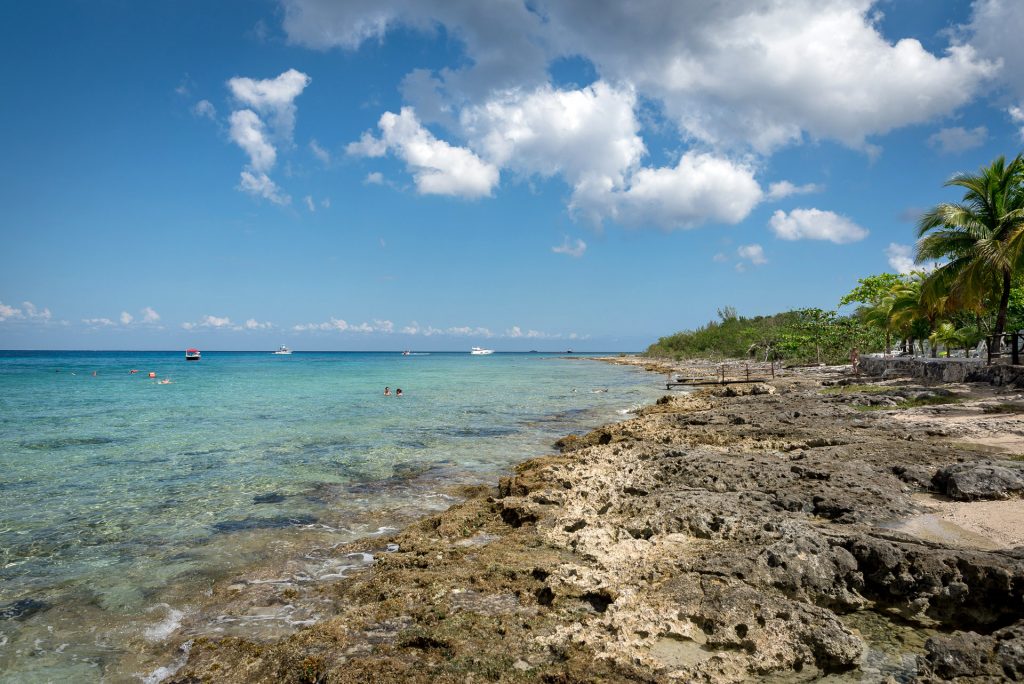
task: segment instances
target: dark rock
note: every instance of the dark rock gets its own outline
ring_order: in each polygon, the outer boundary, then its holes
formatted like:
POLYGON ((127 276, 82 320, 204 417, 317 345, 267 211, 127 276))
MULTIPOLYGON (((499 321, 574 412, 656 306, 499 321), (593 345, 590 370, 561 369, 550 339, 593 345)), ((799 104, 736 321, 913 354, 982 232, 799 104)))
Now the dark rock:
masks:
POLYGON ((271 492, 269 493, 257 495, 253 497, 253 504, 279 503, 284 501, 285 497, 284 495, 276 492, 271 492))
POLYGON ((35 614, 49 609, 50 605, 45 602, 38 600, 29 598, 27 599, 22 599, 0 606, 0 620, 23 620, 28 618, 35 614))
POLYGON ((314 524, 318 520, 313 516, 304 514, 293 516, 277 516, 265 518, 254 517, 237 520, 221 521, 212 525, 215 531, 223 533, 229 533, 250 530, 283 528, 293 526, 314 524))
POLYGON ((1013 494, 1024 492, 1024 476, 1017 470, 981 462, 948 465, 940 470, 933 476, 933 484, 939 490, 955 500, 965 501, 999 499, 1007 499, 1013 494))

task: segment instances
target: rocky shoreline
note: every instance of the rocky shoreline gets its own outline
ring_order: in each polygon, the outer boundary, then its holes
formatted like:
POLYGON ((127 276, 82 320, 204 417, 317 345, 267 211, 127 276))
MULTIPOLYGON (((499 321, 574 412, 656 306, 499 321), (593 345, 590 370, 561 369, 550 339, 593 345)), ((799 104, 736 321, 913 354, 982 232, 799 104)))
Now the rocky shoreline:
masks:
MULTIPOLYGON (((513 681, 573 682, 770 681, 1001 681, 1024 678, 1024 547, 1012 545, 1024 517, 1024 447, 1024 398, 1011 388, 924 384, 914 380, 865 381, 840 368, 794 371, 763 384, 671 393, 627 420, 559 441, 561 453, 526 461, 496 488, 477 487, 466 501, 378 542, 373 565, 321 590, 338 614, 273 643, 234 638, 197 639, 171 682, 456 682, 513 681), (971 507, 1007 503, 1002 537, 969 527, 971 507)), ((626 358, 610 362, 646 365, 655 373, 679 370, 676 366, 626 358)), ((339 557, 367 549, 364 542, 333 550, 339 557)), ((225 597, 247 588, 236 583, 216 588, 225 597)))

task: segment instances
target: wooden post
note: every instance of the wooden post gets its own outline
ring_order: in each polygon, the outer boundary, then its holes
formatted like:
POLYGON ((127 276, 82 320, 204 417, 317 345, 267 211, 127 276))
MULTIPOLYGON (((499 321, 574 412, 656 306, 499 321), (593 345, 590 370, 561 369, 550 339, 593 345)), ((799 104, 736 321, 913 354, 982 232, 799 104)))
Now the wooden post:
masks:
POLYGON ((725 365, 721 363, 720 368, 720 373, 721 381, 720 379, 721 384, 725 384, 725 365))
POLYGON ((775 376, 774 359, 772 359, 771 362, 771 376, 774 380, 775 376))
POLYGON ((1011 357, 1012 365, 1020 365, 1019 337, 1017 332, 1011 332, 1011 357))

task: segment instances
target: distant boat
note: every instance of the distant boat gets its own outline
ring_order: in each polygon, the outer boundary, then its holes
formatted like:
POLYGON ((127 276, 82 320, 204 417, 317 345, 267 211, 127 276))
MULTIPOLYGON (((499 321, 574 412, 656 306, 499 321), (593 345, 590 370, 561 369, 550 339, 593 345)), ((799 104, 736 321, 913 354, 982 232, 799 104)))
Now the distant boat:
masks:
POLYGON ((573 354, 573 350, 572 349, 568 349, 566 352, 566 354, 573 354))
POLYGON ((199 361, 201 357, 201 353, 200 350, 194 348, 190 348, 185 351, 185 360, 190 361, 199 361))
POLYGON ((494 353, 494 350, 477 347, 473 347, 470 353, 473 355, 489 355, 494 353))
POLYGON ((286 345, 281 345, 277 351, 273 352, 273 354, 278 355, 291 355, 292 351, 286 345))
POLYGON ((408 350, 404 351, 402 353, 403 356, 407 356, 411 355, 411 352, 408 350))

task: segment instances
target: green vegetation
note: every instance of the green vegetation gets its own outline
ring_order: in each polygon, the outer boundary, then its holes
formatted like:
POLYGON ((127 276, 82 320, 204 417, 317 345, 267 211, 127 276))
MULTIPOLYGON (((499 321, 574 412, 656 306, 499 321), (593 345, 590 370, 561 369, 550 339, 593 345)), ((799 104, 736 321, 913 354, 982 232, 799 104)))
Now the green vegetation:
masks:
POLYGON ((701 327, 661 338, 649 347, 645 355, 657 357, 722 359, 727 358, 781 359, 793 363, 848 363, 852 351, 894 353, 894 340, 903 354, 924 354, 927 341, 933 356, 955 352, 967 354, 982 341, 1024 327, 1024 158, 1020 154, 1008 163, 1002 156, 974 174, 960 172, 945 185, 964 189, 961 203, 943 203, 924 213, 918 224, 917 263, 936 262, 934 268, 903 275, 887 273, 860 278, 857 286, 841 299, 838 306, 859 305, 849 316, 821 309, 800 309, 768 316, 742 317, 731 306, 719 310, 719 319, 701 327))
POLYGON ((846 394, 891 394, 899 389, 892 386, 884 385, 848 385, 844 386, 836 386, 823 389, 821 393, 828 394, 835 394, 839 395, 846 394))
POLYGON ((896 406, 882 405, 861 405, 855 406, 856 410, 865 411, 898 410, 928 406, 952 404, 961 403, 964 399, 950 396, 932 396, 918 399, 910 399, 899 402, 896 406))

